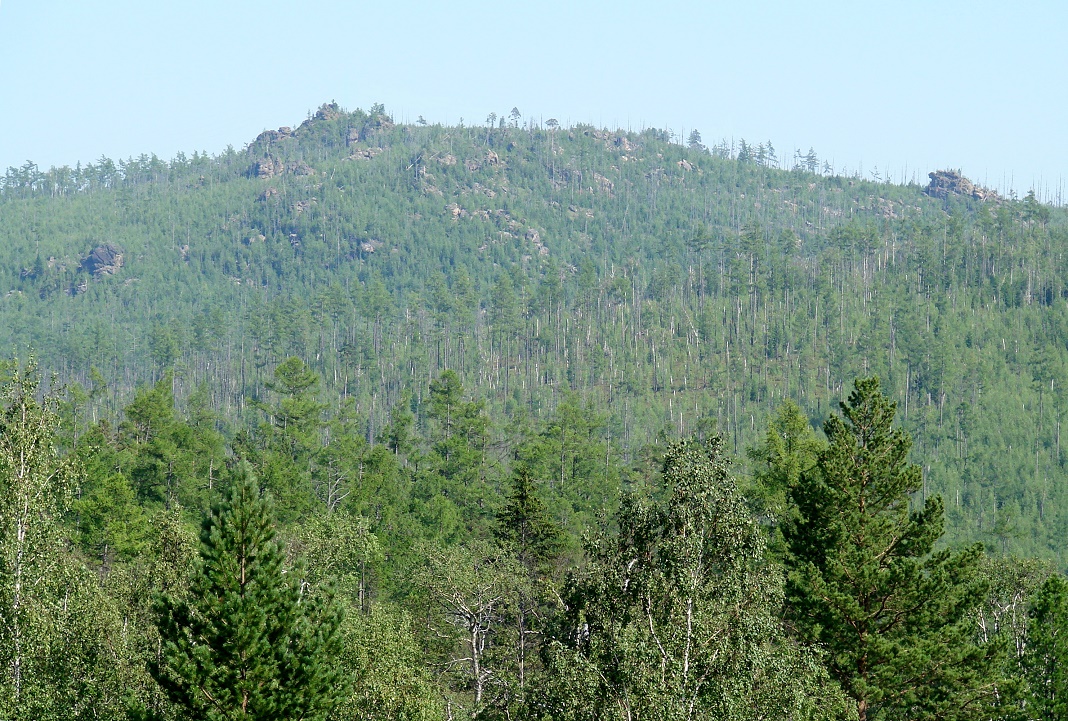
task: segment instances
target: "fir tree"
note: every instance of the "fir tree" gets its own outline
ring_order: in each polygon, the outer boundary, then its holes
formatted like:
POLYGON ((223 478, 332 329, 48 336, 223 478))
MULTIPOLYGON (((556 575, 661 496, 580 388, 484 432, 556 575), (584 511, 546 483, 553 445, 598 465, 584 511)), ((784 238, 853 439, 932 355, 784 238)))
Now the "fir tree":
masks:
POLYGON ((943 505, 940 497, 928 498, 921 509, 910 511, 910 495, 921 489, 921 469, 907 461, 912 439, 904 432, 891 426, 897 406, 881 394, 878 378, 859 379, 840 416, 832 416, 824 425, 829 444, 819 453, 815 467, 802 473, 789 492, 798 514, 783 527, 787 548, 787 602, 795 624, 805 637, 826 647, 828 669, 855 701, 859 720, 893 718, 969 718, 995 690, 1002 646, 995 642, 978 647, 973 641, 973 624, 968 614, 980 604, 986 589, 977 572, 983 549, 977 545, 958 553, 932 550, 943 533, 943 505))
POLYGON ((236 481, 228 500, 214 509, 202 528, 199 567, 194 574, 188 596, 164 595, 157 600, 156 613, 162 642, 159 661, 150 670, 184 717, 217 721, 236 719, 322 719, 337 703, 345 690, 332 661, 339 651, 338 632, 342 614, 329 592, 320 597, 310 596, 301 587, 301 568, 285 570, 283 549, 275 538, 270 500, 261 496, 247 468, 236 481))

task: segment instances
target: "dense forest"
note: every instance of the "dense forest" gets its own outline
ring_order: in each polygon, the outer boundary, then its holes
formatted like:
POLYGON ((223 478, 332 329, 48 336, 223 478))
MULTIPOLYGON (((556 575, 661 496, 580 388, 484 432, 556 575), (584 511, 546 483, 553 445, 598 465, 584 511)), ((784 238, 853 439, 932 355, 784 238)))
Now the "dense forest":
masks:
POLYGON ((635 132, 525 120, 517 109, 474 126, 397 125, 381 106, 349 112, 327 103, 298 127, 266 131, 243 149, 164 160, 151 156, 43 171, 29 162, 0 181, 0 346, 7 349, 0 445, 0 627, 4 718, 703 718, 1062 718, 1068 681, 1068 497, 1060 438, 1068 344, 1068 215, 1035 197, 1003 197, 944 170, 924 186, 839 174, 811 150, 781 157, 770 142, 715 144, 654 129, 635 132))

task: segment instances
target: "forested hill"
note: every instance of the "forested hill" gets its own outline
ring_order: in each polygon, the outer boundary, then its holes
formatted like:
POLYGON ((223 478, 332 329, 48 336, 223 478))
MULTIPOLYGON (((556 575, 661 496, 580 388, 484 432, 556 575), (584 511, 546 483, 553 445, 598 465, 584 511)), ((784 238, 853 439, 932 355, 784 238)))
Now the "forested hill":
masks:
POLYGON ((416 432, 430 432, 429 388, 447 368, 456 371, 465 399, 486 404, 488 445, 505 469, 516 438, 558 427, 565 480, 563 407, 582 421, 582 441, 600 450, 605 477, 618 485, 650 444, 714 427, 726 434, 736 458, 763 440, 770 416, 786 398, 797 402, 816 426, 835 409, 856 376, 879 375, 915 440, 912 458, 924 468, 924 492, 945 496, 950 542, 981 540, 992 550, 1068 559, 1068 495, 1060 437, 1068 356, 1068 235, 1064 211, 1027 199, 998 198, 949 173, 927 188, 837 175, 811 151, 783 161, 769 143, 704 146, 696 133, 682 144, 665 131, 629 132, 525 121, 518 113, 471 127, 395 123, 381 107, 349 113, 330 103, 296 128, 264 132, 243 150, 162 161, 154 156, 43 171, 30 164, 7 172, 0 195, 0 347, 21 357, 32 351, 64 381, 90 387, 77 418, 118 417, 138 388, 171 371, 180 409, 196 389, 228 435, 254 427, 270 394, 266 385, 285 358, 300 357, 323 380, 319 400, 378 443, 397 411, 413 411, 416 432))

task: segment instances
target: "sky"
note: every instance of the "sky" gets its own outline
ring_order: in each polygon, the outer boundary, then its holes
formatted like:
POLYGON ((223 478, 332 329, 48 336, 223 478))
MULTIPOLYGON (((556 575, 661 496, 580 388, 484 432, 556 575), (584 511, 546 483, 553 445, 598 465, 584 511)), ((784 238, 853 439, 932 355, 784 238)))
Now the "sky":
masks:
POLYGON ((684 136, 696 127, 707 145, 720 140, 772 141, 781 156, 811 147, 839 170, 923 182, 929 169, 955 168, 982 184, 1023 193, 1033 187, 1052 200, 1068 175, 1068 2, 899 1, 891 2, 682 1, 544 2, 452 0, 448 2, 308 0, 298 2, 230 0, 0 0, 0 169, 32 161, 43 167, 152 153, 168 159, 176 153, 240 148, 264 129, 299 124, 316 106, 333 100, 350 110, 382 102, 397 120, 474 124, 517 107, 526 118, 634 129, 664 127, 684 136))

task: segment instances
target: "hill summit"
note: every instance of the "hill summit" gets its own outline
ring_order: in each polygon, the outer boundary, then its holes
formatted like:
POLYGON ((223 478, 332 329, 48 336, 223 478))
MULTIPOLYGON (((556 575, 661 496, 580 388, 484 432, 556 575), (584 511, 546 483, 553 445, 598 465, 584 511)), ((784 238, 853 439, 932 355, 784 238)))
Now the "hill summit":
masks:
POLYGON ((584 409, 582 433, 601 444, 612 493, 669 438, 719 430, 737 457, 760 441, 776 408, 791 399, 815 426, 836 408, 856 377, 878 375, 897 402, 924 471, 924 493, 946 497, 950 541, 980 540, 992 548, 1068 558, 1068 490, 1060 434, 1068 340, 1068 239, 1062 209, 996 196, 953 171, 934 171, 926 188, 838 174, 812 151, 782 153, 769 142, 704 143, 698 132, 684 140, 657 128, 632 131, 536 121, 512 110, 475 125, 398 124, 381 105, 350 112, 331 102, 296 126, 264 131, 244 149, 161 160, 153 155, 44 171, 31 164, 6 172, 0 197, 0 341, 10 354, 32 351, 64 381, 91 389, 78 420, 118 416, 139 387, 169 376, 180 409, 198 403, 235 437, 258 426, 278 368, 295 356, 319 379, 317 403, 356 426, 369 445, 385 441, 396 418, 411 412, 417 429, 432 422, 431 387, 452 370, 464 401, 483 405, 502 465, 515 438, 552 420, 560 407, 584 409))

